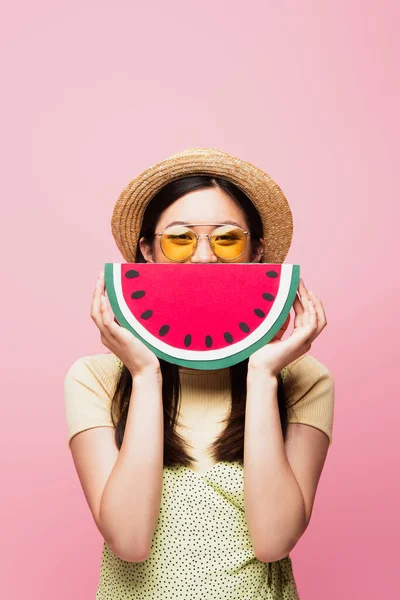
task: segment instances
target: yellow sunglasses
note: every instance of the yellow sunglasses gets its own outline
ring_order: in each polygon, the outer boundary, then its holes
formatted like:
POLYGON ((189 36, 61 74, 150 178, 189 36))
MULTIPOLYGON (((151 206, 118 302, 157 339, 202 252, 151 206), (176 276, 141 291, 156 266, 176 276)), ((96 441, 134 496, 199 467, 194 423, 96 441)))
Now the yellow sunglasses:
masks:
POLYGON ((229 261, 238 259, 245 252, 247 245, 247 237, 249 232, 245 231, 239 226, 231 224, 221 224, 210 234, 197 235, 190 227, 202 225, 214 225, 217 223, 205 223, 199 224, 193 223, 182 225, 174 225, 167 227, 164 231, 155 233, 155 236, 160 236, 160 246, 163 253, 169 260, 176 262, 182 262, 191 256, 195 251, 200 237, 207 237, 209 241, 211 248, 218 258, 229 261))

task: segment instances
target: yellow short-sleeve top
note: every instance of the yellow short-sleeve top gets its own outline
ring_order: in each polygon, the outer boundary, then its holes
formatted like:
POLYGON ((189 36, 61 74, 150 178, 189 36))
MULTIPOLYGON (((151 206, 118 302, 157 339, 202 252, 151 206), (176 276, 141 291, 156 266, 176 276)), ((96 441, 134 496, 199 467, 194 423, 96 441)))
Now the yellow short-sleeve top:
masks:
MULTIPOLYGON (((185 600, 236 600, 240 598, 248 600, 299 600, 290 556, 271 563, 262 562, 255 556, 246 523, 244 503, 243 468, 239 462, 219 462, 201 474, 185 466, 164 467, 162 497, 157 526, 153 535, 150 554, 145 561, 137 563, 126 562, 115 555, 104 540, 96 600, 165 600, 181 598, 185 600)), ((88 428, 113 425, 111 418, 111 401, 122 364, 114 354, 105 353, 81 357, 71 365, 65 378, 64 389, 68 444, 75 434, 88 428)), ((288 415, 288 423, 303 423, 321 430, 328 436, 331 446, 334 411, 334 381, 328 368, 311 355, 304 355, 285 368, 282 372, 286 401, 290 409, 288 415)), ((182 397, 183 405, 187 408, 203 402, 211 406, 225 396, 229 388, 227 375, 230 369, 204 373, 181 369, 182 397), (207 386, 201 383, 207 377, 207 386)))

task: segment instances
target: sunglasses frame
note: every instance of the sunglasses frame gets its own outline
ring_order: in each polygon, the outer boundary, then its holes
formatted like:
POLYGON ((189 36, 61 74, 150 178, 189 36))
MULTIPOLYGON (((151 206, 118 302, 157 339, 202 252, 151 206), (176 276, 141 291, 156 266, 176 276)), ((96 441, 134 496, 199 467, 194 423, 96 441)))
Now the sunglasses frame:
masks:
MULTIPOLYGON (((247 243, 248 237, 249 232, 244 230, 242 227, 229 223, 223 224, 211 223, 190 223, 188 224, 180 224, 180 226, 185 227, 189 229, 193 226, 202 226, 217 225, 219 226, 210 233, 212 234, 197 234, 192 230, 190 230, 194 235, 196 239, 196 242, 192 252, 185 259, 179 260, 174 260, 168 257, 163 250, 161 244, 161 237, 160 238, 160 248, 165 257, 169 260, 173 262, 183 262, 189 258, 193 255, 198 245, 198 241, 200 237, 204 237, 208 238, 209 244, 212 251, 218 258, 224 261, 229 262, 235 260, 241 256, 245 251, 247 247, 247 243), (241 229, 245 235, 245 245, 243 250, 240 255, 239 255, 233 259, 225 259, 218 256, 212 247, 210 238, 218 228, 228 225, 241 229)), ((174 225, 167 227, 162 232, 158 232, 154 234, 155 236, 162 236, 165 231, 171 227, 174 225)))

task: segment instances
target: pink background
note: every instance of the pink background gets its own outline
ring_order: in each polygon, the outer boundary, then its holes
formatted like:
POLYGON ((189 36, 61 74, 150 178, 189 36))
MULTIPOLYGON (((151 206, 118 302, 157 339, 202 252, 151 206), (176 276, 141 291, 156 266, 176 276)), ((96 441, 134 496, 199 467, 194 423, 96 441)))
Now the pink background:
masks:
POLYGON ((398 598, 399 472, 398 425, 400 414, 394 379, 399 343, 398 297, 399 155, 399 5, 394 1, 291 1, 201 2, 175 1, 150 3, 82 1, 56 2, 42 1, 9 3, 1 37, 2 88, 2 266, 3 430, 1 514, 2 518, 2 595, 8 599, 94 599, 99 573, 102 542, 85 500, 67 446, 62 382, 68 368, 77 357, 106 350, 88 313, 96 278, 105 261, 122 261, 109 229, 113 204, 129 180, 152 163, 188 146, 212 146, 249 160, 269 172, 285 191, 294 212, 295 236, 286 262, 300 263, 305 284, 322 298, 329 323, 310 352, 330 369, 337 385, 333 442, 321 479, 310 525, 291 555, 301 599, 312 600, 398 598))

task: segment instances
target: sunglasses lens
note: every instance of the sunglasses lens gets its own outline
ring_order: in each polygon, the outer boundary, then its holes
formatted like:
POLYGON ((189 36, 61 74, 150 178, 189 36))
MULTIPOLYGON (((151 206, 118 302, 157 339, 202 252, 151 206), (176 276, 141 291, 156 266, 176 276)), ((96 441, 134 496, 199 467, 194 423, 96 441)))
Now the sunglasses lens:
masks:
POLYGON ((165 229, 161 237, 161 249, 169 260, 179 261, 184 260, 192 254, 196 244, 196 238, 193 231, 186 227, 179 225, 175 225, 165 229))
POLYGON ((221 258, 227 260, 233 260, 238 258, 244 252, 246 245, 246 235, 242 229, 233 225, 224 225, 215 230, 210 240, 212 248, 216 255, 221 258))

